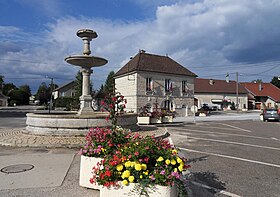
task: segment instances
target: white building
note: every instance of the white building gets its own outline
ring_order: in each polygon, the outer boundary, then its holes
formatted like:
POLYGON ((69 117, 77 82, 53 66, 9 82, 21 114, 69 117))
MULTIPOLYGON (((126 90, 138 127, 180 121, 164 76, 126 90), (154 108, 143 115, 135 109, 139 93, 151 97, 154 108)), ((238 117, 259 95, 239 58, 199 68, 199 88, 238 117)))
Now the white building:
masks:
POLYGON ((210 107, 214 106, 218 109, 222 109, 226 110, 231 108, 234 103, 235 108, 237 104, 238 103, 238 110, 239 109, 247 110, 248 108, 248 101, 247 92, 245 88, 239 84, 238 85, 238 90, 237 92, 236 81, 231 81, 212 79, 208 79, 196 78, 195 81, 195 104, 200 108, 205 104, 209 106, 210 107), (237 103, 237 96, 238 97, 238 101, 237 103))
POLYGON ((166 110, 175 111, 178 116, 186 116, 191 113, 190 109, 194 104, 194 80, 196 75, 167 56, 162 56, 146 53, 142 50, 117 72, 114 77, 115 81, 116 92, 120 92, 128 100, 126 111, 132 111, 138 113, 140 108, 144 106, 149 106, 150 111, 161 110, 166 110))

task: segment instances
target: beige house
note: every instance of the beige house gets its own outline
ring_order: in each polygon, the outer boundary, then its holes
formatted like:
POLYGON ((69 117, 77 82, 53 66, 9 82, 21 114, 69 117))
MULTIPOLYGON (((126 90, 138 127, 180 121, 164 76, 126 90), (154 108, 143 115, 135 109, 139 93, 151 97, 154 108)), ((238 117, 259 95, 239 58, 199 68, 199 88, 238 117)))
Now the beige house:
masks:
POLYGON ((166 110, 175 111, 178 116, 186 116, 192 113, 190 109, 194 104, 194 80, 196 75, 167 56, 162 56, 146 53, 142 50, 114 75, 116 91, 122 93, 128 101, 126 110, 138 113, 140 108, 144 106, 148 106, 150 111, 161 110, 166 110))
POLYGON ((54 99, 55 99, 63 97, 73 97, 75 94, 74 85, 75 87, 75 83, 76 82, 72 81, 59 87, 53 90, 53 94, 52 92, 54 99))
POLYGON ((205 104, 209 106, 211 109, 211 107, 215 108, 219 110, 228 110, 232 108, 233 106, 237 109, 237 96, 238 98, 238 109, 241 110, 247 110, 248 108, 248 103, 247 92, 245 88, 239 84, 238 85, 238 95, 237 92, 236 81, 231 81, 212 79, 208 79, 196 78, 195 81, 195 103, 197 107, 198 105, 198 109, 200 108, 205 104))

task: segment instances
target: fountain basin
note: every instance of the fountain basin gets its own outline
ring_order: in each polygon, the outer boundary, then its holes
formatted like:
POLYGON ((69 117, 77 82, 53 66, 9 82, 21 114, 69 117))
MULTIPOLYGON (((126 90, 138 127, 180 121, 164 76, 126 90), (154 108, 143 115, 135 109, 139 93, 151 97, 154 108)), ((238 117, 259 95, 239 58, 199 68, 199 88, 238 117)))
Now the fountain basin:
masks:
POLYGON ((65 60, 67 63, 78 66, 91 68, 92 67, 97 67, 105 65, 105 64, 109 62, 105 59, 100 57, 93 56, 81 55, 75 55, 67 57, 66 56, 65 60))
MULTIPOLYGON (((88 132, 89 128, 96 127, 111 127, 111 121, 106 121, 105 117, 109 114, 105 112, 94 112, 90 115, 79 115, 76 113, 56 113, 52 114, 44 113, 27 113, 26 128, 26 132, 30 134, 41 135, 58 135, 69 136, 84 135, 88 132)), ((131 113, 125 113, 118 116, 118 120, 117 124, 125 128, 129 128, 133 130, 137 130, 137 114, 131 113)))

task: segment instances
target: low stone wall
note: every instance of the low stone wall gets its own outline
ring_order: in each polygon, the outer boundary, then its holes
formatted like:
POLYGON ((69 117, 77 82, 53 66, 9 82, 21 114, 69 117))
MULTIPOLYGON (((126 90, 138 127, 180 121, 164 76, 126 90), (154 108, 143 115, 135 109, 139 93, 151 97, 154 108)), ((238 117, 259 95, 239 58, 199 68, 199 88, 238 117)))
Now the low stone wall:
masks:
MULTIPOLYGON (((93 115, 80 116, 76 114, 70 113, 69 114, 65 113, 57 114, 59 113, 51 114, 44 114, 28 113, 26 123, 26 131, 29 133, 39 135, 77 135, 86 134, 90 128, 95 127, 111 127, 111 121, 106 121, 105 117, 106 118, 108 113, 103 113, 100 112, 96 113, 91 114, 93 115)), ((118 117, 118 124, 124 128, 137 129, 137 114, 133 114, 127 113, 128 114, 123 114, 118 117)))

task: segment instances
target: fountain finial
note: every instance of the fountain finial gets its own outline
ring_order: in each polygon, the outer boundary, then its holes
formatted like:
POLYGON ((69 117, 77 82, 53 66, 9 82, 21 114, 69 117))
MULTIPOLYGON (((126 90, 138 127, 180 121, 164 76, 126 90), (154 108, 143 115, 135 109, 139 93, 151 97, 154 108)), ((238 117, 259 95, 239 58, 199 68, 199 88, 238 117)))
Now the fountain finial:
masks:
POLYGON ((90 41, 93 41, 91 40, 97 37, 97 33, 95 31, 88 29, 80 29, 82 30, 78 30, 76 34, 78 37, 82 38, 82 39, 84 42, 84 47, 83 54, 85 55, 89 55, 91 54, 90 47, 90 41))

